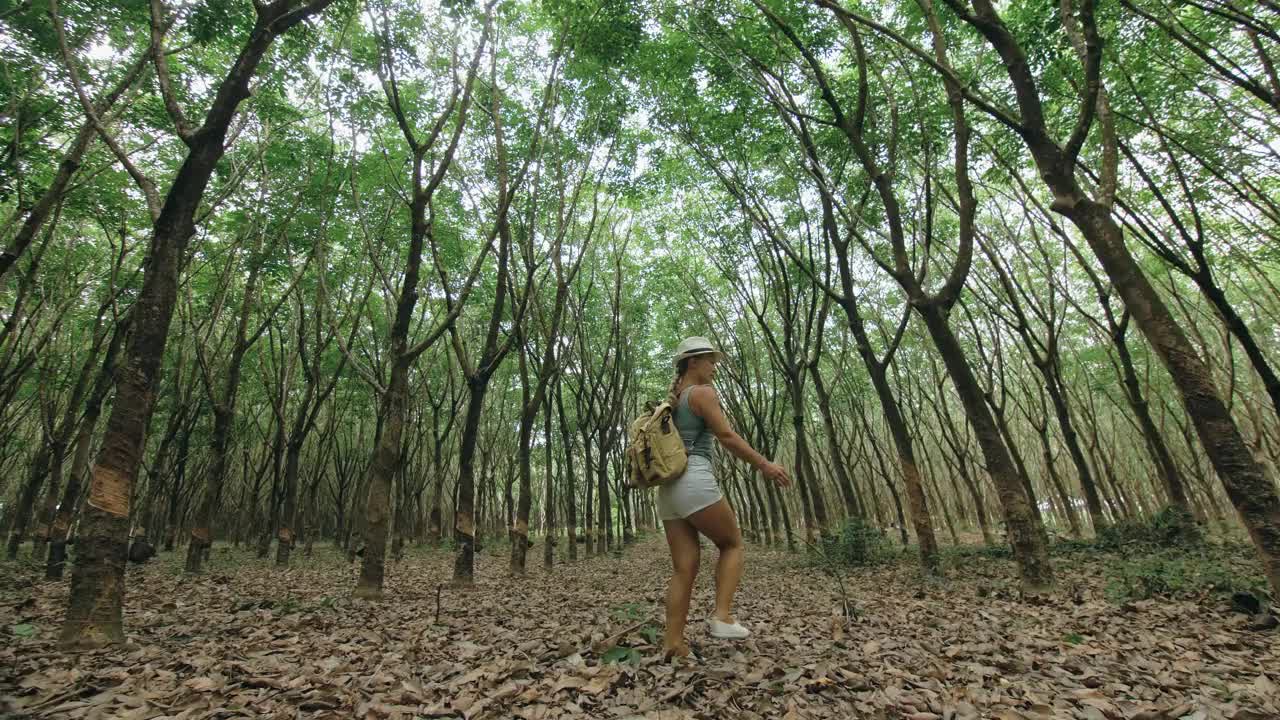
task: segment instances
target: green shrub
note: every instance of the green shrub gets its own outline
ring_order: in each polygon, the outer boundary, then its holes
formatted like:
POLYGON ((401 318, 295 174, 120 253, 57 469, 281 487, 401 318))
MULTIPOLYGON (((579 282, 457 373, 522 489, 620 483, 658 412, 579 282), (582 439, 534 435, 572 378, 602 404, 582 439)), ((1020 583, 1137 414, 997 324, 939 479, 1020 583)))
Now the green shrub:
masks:
POLYGON ((629 602, 616 606, 611 609, 612 618, 617 622, 633 622, 643 619, 653 612, 653 605, 648 603, 629 602))
POLYGON ((1060 538, 1054 539, 1051 538, 1050 549, 1051 553, 1057 555, 1070 555, 1076 553, 1096 553, 1101 549, 1095 539, 1060 538))
POLYGON ((868 524, 860 518, 849 518, 833 532, 823 535, 818 552, 826 562, 844 566, 865 566, 883 563, 893 555, 891 544, 885 536, 882 530, 868 524))
POLYGON ((1101 530, 1098 534, 1096 545, 1099 549, 1112 550, 1131 548, 1184 548, 1198 546, 1202 540, 1199 529, 1188 514, 1172 507, 1167 507, 1148 519, 1123 520, 1101 530))
POLYGON ((1265 595, 1266 585, 1261 576, 1251 574, 1252 568, 1246 568, 1239 557, 1234 557, 1228 549, 1206 546, 1190 553, 1183 549, 1166 549, 1147 554, 1122 558, 1111 562, 1107 568, 1106 596, 1114 602, 1148 599, 1155 597, 1195 596, 1208 594, 1221 595, 1243 592, 1265 595))
POLYGON ((941 549, 942 556, 949 565, 959 565, 968 560, 976 558, 995 559, 1009 559, 1013 557, 1011 548, 1008 544, 1001 543, 990 545, 962 545, 946 546, 941 549))

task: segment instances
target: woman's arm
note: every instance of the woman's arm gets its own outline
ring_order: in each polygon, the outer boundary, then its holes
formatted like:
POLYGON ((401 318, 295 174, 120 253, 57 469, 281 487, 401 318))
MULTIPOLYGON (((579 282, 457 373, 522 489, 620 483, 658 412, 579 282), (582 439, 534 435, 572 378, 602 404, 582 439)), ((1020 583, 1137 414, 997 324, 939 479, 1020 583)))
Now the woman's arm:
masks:
POLYGON ((715 389, 710 386, 697 386, 690 392, 689 403, 691 409, 706 422, 708 430, 714 434, 722 446, 736 456, 760 470, 765 477, 784 487, 790 484, 790 476, 781 465, 770 461, 757 451, 743 438, 732 429, 722 410, 715 389))

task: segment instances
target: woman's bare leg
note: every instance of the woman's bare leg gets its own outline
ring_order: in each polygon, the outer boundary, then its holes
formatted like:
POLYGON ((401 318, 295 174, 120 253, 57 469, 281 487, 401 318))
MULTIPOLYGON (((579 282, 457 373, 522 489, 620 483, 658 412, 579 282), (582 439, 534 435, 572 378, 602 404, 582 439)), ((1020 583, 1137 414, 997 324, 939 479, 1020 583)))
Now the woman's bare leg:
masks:
POLYGON ((741 532, 734 513, 727 501, 723 498, 714 504, 689 516, 687 520, 696 530, 706 536, 716 545, 720 552, 716 570, 716 601, 715 618, 726 623, 732 623, 732 609, 734 597, 742 574, 745 556, 741 532))
POLYGON ((700 562, 700 547, 696 528, 685 519, 664 520, 665 534, 671 554, 674 572, 669 584, 666 605, 666 627, 664 637, 664 653, 687 654, 687 647, 684 641, 684 631, 687 620, 693 586, 697 575, 700 562))

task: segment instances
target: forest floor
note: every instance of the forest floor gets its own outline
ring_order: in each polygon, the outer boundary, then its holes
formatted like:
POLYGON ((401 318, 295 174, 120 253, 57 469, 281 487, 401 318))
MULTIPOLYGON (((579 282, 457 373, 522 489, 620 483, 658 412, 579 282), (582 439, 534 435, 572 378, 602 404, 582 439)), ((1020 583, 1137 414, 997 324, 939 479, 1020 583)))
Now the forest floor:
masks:
POLYGON ((712 605, 714 549, 706 545, 688 631, 697 659, 670 664, 660 659, 661 604, 669 567, 662 538, 651 535, 618 557, 597 557, 543 571, 540 546, 531 549, 529 576, 512 580, 499 547, 477 557, 477 586, 465 591, 448 587, 453 555, 441 550, 415 550, 399 563, 388 563, 387 599, 377 604, 348 598, 358 570, 327 548, 283 573, 246 551, 216 548, 208 573, 194 580, 182 577, 178 553, 129 569, 125 614, 128 645, 74 656, 54 649, 69 582, 48 583, 22 563, 0 567, 0 613, 9 618, 0 652, 0 717, 65 718, 631 718, 1083 718, 1235 718, 1280 718, 1280 630, 1250 629, 1251 617, 1233 611, 1229 598, 1213 592, 1145 600, 1117 600, 1113 559, 1087 551, 1056 558, 1060 586, 1051 596, 1019 599, 1012 562, 980 552, 950 555, 946 581, 924 581, 909 561, 844 574, 852 613, 845 621, 839 584, 802 556, 750 546, 738 611, 754 635, 740 644, 708 638, 703 621, 712 605))

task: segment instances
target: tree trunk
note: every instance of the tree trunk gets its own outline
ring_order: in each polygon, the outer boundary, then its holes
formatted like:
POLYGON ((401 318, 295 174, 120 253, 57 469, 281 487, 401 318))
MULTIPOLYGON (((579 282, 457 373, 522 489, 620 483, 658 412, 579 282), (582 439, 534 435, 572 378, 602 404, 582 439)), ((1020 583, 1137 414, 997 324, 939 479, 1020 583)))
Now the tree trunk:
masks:
MULTIPOLYGON (((1274 484, 1251 453, 1214 382, 1209 369, 1125 245, 1123 233, 1112 214, 1111 199, 1104 194, 1102 203, 1088 196, 1077 183, 1077 159, 1098 105, 1088 104, 1067 146, 1059 145, 1048 132, 1039 89, 1020 45, 988 0, 981 0, 964 19, 998 52, 1015 90, 1024 129, 1021 136, 1036 164, 1040 177, 1055 197, 1050 209, 1067 218, 1078 228, 1143 333, 1168 370, 1204 449, 1262 558, 1263 567, 1273 592, 1280 595, 1280 499, 1274 484)), ((1083 5, 1078 20, 1086 28, 1078 51, 1085 65, 1099 72, 1102 52, 1092 5, 1083 5)), ((1115 137, 1107 138, 1104 116, 1103 139, 1110 144, 1110 161, 1104 152, 1104 177, 1115 174, 1115 137)), ((1100 74, 1088 84, 1094 100, 1105 96, 1100 74)))
POLYGON ((795 537, 790 515, 790 511, 784 499, 779 497, 779 492, 776 486, 771 482, 765 484, 770 507, 771 513, 781 513, 781 524, 783 528, 786 540, 786 545, 789 552, 796 552, 795 537))
POLYGON ((554 554, 554 548, 557 539, 556 532, 554 482, 552 444, 552 400, 548 394, 544 399, 543 406, 544 428, 544 465, 545 471, 544 484, 544 568, 549 571, 553 568, 554 554))
POLYGON ((849 476, 839 445, 839 439, 832 416, 829 396, 816 363, 810 366, 810 374, 813 379, 819 407, 828 443, 829 456, 847 517, 856 517, 860 515, 857 492, 849 476))
MULTIPOLYGON (((1109 524, 1103 512, 1094 478, 1079 442, 1064 390, 1063 381, 1056 357, 1050 359, 1050 366, 1043 369, 1046 388, 1053 404, 1063 439, 1075 467, 1085 497, 1086 507, 1096 535, 1109 524)), ((1074 507, 1069 505, 1069 513, 1075 513, 1074 507)))
MULTIPOLYGON (((284 474, 284 497, 282 517, 277 537, 276 566, 281 567, 288 567, 292 548, 297 539, 295 529, 298 525, 298 513, 297 504, 300 457, 305 438, 295 423, 294 430, 289 439, 287 447, 284 474)), ((304 408, 300 410, 300 417, 305 418, 307 411, 305 402, 304 408)))
POLYGON ((122 614, 130 498, 154 404, 155 379, 162 360, 176 298, 179 271, 189 238, 194 234, 194 216, 216 164, 223 154, 226 133, 239 103, 249 95, 248 86, 262 58, 277 35, 324 8, 331 0, 315 0, 300 9, 281 1, 258 7, 258 18, 229 73, 219 85, 202 127, 190 137, 189 151, 172 184, 151 235, 142 285, 132 310, 133 321, 124 362, 116 376, 116 397, 92 476, 77 543, 77 561, 73 570, 68 611, 59 637, 62 647, 91 648, 124 641, 122 614))
POLYGON ((584 518, 583 529, 585 541, 584 548, 586 557, 591 558, 595 552, 595 535, 593 522, 596 505, 594 504, 595 486, 593 475, 594 468, 591 447, 590 435, 584 432, 583 439, 584 478, 585 492, 583 511, 584 518))
POLYGON ((42 441, 29 468, 26 481, 19 496, 11 523, 7 547, 7 556, 10 561, 17 559, 19 548, 24 541, 32 517, 36 499, 49 471, 52 449, 47 443, 42 441))
MULTIPOLYGON (((912 523, 917 539, 922 567, 928 573, 935 574, 939 572, 940 565, 932 518, 922 483, 911 436, 892 388, 888 381, 885 362, 875 356, 860 313, 852 300, 840 303, 844 310, 860 356, 871 380, 881 407, 882 414, 890 431, 907 494, 912 523)), ((903 538, 903 546, 907 544, 905 523, 902 517, 902 506, 896 490, 889 482, 903 538)), ((872 432, 869 423, 862 417, 867 433, 872 432)), ((860 407, 859 414, 866 415, 860 407)))
MULTIPOLYGON (((301 531, 301 514, 312 514, 315 509, 315 494, 319 477, 308 483, 308 505, 306 513, 299 513, 298 504, 300 465, 301 454, 307 437, 315 424, 319 408, 336 385, 336 380, 323 391, 319 390, 319 370, 308 361, 306 316, 299 303, 300 317, 298 331, 299 355, 303 364, 306 388, 301 402, 296 411, 287 442, 284 472, 284 493, 282 517, 278 534, 276 567, 288 567, 291 553, 301 531)), ((284 398, 281 402, 281 423, 283 419, 284 398)), ((324 346, 316 348, 317 355, 323 352, 324 346)), ((339 372, 345 365, 345 359, 339 367, 339 372)), ((323 288, 318 294, 323 299, 323 288)), ((312 362, 320 362, 319 356, 312 362)))
POLYGON ((977 482, 969 468, 965 458, 957 458, 958 465, 961 478, 975 506, 976 519, 986 547, 992 547, 996 544, 990 526, 985 507, 985 500, 977 482))
POLYGON ((179 529, 179 515, 181 500, 181 493, 185 484, 187 461, 190 445, 190 439, 191 427, 189 426, 180 431, 178 456, 168 500, 168 505, 166 514, 164 548, 165 552, 172 552, 179 529))
MULTIPOLYGON (((281 524, 280 520, 283 500, 282 486, 283 482, 283 458, 286 448, 284 417, 282 412, 276 412, 275 431, 271 447, 271 482, 268 499, 268 520, 259 535, 259 542, 256 553, 257 559, 266 559, 270 553, 271 543, 281 524)), ((218 487, 218 496, 220 499, 222 487, 218 487)))
POLYGON ((995 539, 991 531, 985 505, 985 498, 969 466, 967 429, 964 444, 961 443, 960 432, 955 428, 944 398, 939 398, 937 406, 941 425, 941 435, 954 460, 953 464, 974 506, 976 520, 983 538, 984 545, 990 547, 995 546, 995 539))
POLYGON ((1120 322, 1112 327, 1111 339, 1120 362, 1122 383, 1125 389, 1125 397, 1137 420, 1153 462, 1159 473, 1169 504, 1187 515, 1192 516, 1184 480, 1163 437, 1151 416, 1149 406, 1142 389, 1126 339, 1129 315, 1126 311, 1120 322))
MULTIPOLYGON (((234 421, 234 409, 223 402, 213 406, 214 422, 211 446, 211 469, 207 476, 201 503, 198 508, 191 531, 185 565, 185 572, 189 574, 201 574, 206 550, 212 544, 211 527, 213 518, 228 469, 227 459, 232 425, 234 421)), ((175 486, 173 503, 176 503, 177 490, 175 486)), ((236 370, 238 382, 238 366, 236 370)))
POLYGON ((36 517, 36 526, 33 538, 32 558, 37 561, 45 562, 51 523, 56 510, 61 487, 66 446, 56 438, 51 445, 50 458, 49 479, 44 496, 44 500, 36 517))
POLYGON ((927 478, 938 505, 942 510, 945 526, 951 538, 953 546, 961 544, 950 508, 950 504, 946 502, 938 482, 935 464, 931 455, 926 455, 926 461, 928 469, 927 478))
POLYGON ((427 539, 430 544, 437 546, 443 541, 442 524, 443 517, 441 501, 445 479, 445 473, 438 461, 438 453, 436 453, 437 462, 432 465, 435 477, 433 484, 432 497, 428 514, 428 528, 427 539))
POLYGON ((993 413, 992 417, 999 431, 999 435, 1006 447, 1016 473, 1023 486, 1025 494, 1029 502, 1032 515, 1037 523, 1043 523, 1041 512, 1036 492, 1032 483, 1031 476, 1013 433, 1003 408, 996 405, 994 401, 994 395, 990 393, 986 397, 987 402, 993 413))
POLYGON ((794 431, 796 475, 801 492, 802 506, 805 516, 807 542, 815 542, 814 533, 815 529, 820 536, 825 536, 828 530, 829 522, 824 501, 817 485, 817 480, 809 455, 808 438, 804 425, 804 414, 806 410, 801 388, 804 377, 797 374, 788 377, 792 410, 792 423, 794 431))
POLYGON ((773 544, 769 531, 769 525, 766 517, 762 500, 760 496, 757 484, 750 473, 744 473, 742 480, 743 494, 747 499, 750 521, 750 539, 754 542, 760 542, 762 537, 767 544, 773 544))
POLYGON ((600 453, 596 467, 597 481, 597 491, 596 495, 597 505, 597 545, 596 550, 597 554, 605 554, 610 548, 612 526, 611 495, 608 485, 608 468, 604 443, 606 431, 602 429, 599 435, 601 440, 600 453))
MULTIPOLYGON (((390 500, 393 481, 399 470, 402 460, 403 433, 408 402, 408 385, 409 359, 397 352, 397 360, 393 366, 390 381, 386 389, 381 413, 385 419, 368 473, 367 494, 363 540, 364 546, 360 576, 353 593, 355 597, 377 600, 381 599, 384 580, 387 535, 391 516, 390 500)), ((393 344, 399 339, 394 337, 393 344)))
POLYGON ((70 474, 60 502, 49 528, 49 549, 46 561, 46 579, 54 580, 61 579, 66 558, 66 545, 71 524, 73 512, 78 501, 81 483, 80 479, 88 466, 89 449, 92 438, 92 424, 96 424, 96 416, 91 424, 86 415, 76 439, 75 453, 70 474))
POLYGON ((525 410, 522 414, 519 431, 519 447, 517 457, 519 465, 519 494, 514 523, 509 528, 511 547, 510 568, 513 573, 519 575, 525 574, 527 554, 529 543, 529 522, 532 499, 531 478, 531 450, 533 426, 538 408, 541 404, 541 397, 526 398, 525 410))
POLYGON ((1124 245, 1122 233, 1107 209, 1077 193, 1063 197, 1053 206, 1074 222, 1085 237, 1149 342, 1163 361, 1179 391, 1185 408, 1212 464, 1262 558, 1265 573, 1273 592, 1280 594, 1280 500, 1274 484, 1251 453, 1216 388, 1209 368, 1196 352, 1160 297, 1124 245))
POLYGON ((317 516, 317 493, 320 482, 318 476, 309 483, 308 496, 305 512, 298 522, 299 531, 306 539, 305 557, 312 557, 314 540, 321 534, 323 527, 317 516))
POLYGON ((996 488, 1003 511, 1006 526, 1024 588, 1034 593, 1053 584, 1053 573, 1048 555, 1047 538, 1043 527, 1032 509, 1032 502, 1010 456, 1009 452, 961 347, 947 320, 943 309, 934 304, 915 307, 923 319, 966 411, 996 488))
POLYGON ((556 383, 555 399, 564 461, 563 470, 564 481, 561 492, 566 504, 566 537, 568 557, 570 562, 577 560, 577 540, 576 535, 577 519, 576 496, 576 473, 573 448, 573 432, 567 422, 562 401, 562 384, 556 383))
POLYGON ((475 503, 474 462, 481 415, 485 396, 488 389, 488 376, 467 380, 468 400, 460 445, 458 501, 456 507, 455 537, 458 547, 453 576, 454 583, 461 585, 471 585, 474 581, 475 519, 475 503))
POLYGON ((111 376, 123 333, 118 332, 109 348, 93 390, 88 400, 75 440, 72 467, 62 499, 50 528, 50 547, 46 567, 46 579, 58 579, 62 578, 66 555, 66 545, 74 511, 79 497, 82 480, 89 466, 91 448, 94 430, 101 413, 101 406, 111 382, 111 376))
POLYGON ((1049 441, 1047 426, 1042 426, 1037 428, 1042 447, 1042 457, 1045 465, 1046 473, 1062 507, 1069 525, 1071 536, 1078 539, 1083 536, 1076 510, 1060 476, 1056 468, 1049 441))
POLYGON ((1273 411, 1280 417, 1280 379, 1244 320, 1230 303, 1224 291, 1217 283, 1208 266, 1201 257, 1202 268, 1200 272, 1190 274, 1192 279, 1217 311, 1229 333, 1237 339, 1254 369, 1263 383, 1264 389, 1271 401, 1273 411))

